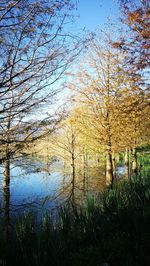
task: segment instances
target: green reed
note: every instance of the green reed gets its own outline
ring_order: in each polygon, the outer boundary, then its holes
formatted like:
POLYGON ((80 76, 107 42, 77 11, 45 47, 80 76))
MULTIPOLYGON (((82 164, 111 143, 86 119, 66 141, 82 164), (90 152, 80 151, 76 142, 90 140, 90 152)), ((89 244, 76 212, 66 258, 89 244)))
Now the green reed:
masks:
POLYGON ((110 265, 124 266, 129 265, 150 265, 150 235, 149 231, 150 211, 150 171, 144 176, 140 175, 136 177, 132 178, 128 181, 123 180, 116 183, 113 187, 106 190, 97 197, 89 196, 86 203, 79 206, 72 202, 67 203, 58 209, 58 218, 55 222, 49 213, 43 214, 40 225, 36 213, 29 213, 14 219, 12 224, 10 224, 10 231, 8 236, 1 234, 0 241, 0 265, 52 265, 61 266, 65 265, 72 266, 80 265, 99 266, 106 262, 110 265))

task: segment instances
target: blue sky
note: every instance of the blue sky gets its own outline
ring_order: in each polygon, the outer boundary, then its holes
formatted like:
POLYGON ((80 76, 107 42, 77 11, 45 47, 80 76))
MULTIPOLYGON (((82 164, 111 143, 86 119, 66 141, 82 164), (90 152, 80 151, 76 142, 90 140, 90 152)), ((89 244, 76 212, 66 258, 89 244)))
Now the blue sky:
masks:
MULTIPOLYGON (((75 16, 79 15, 79 18, 76 18, 71 28, 72 33, 78 33, 83 32, 79 30, 84 28, 87 30, 95 32, 97 28, 101 29, 105 29, 105 24, 108 23, 108 19, 109 17, 111 21, 117 20, 117 19, 120 15, 120 13, 118 9, 118 0, 78 0, 78 5, 76 13, 75 11, 75 16)), ((60 98, 60 94, 59 93, 60 104, 65 102, 65 98, 68 97, 68 93, 70 96, 70 90, 69 92, 66 88, 62 93, 60 98)), ((74 65, 73 64, 73 69, 77 67, 80 60, 78 57, 78 63, 74 65)))
POLYGON ((79 18, 76 22, 76 26, 80 28, 86 27, 85 28, 91 31, 98 27, 103 27, 106 22, 107 24, 108 18, 113 19, 111 20, 117 19, 119 11, 118 10, 118 5, 117 0, 79 0, 77 13, 78 13, 80 17, 79 18))
MULTIPOLYGON (((78 16, 80 17, 75 19, 73 25, 69 25, 69 30, 76 34, 81 32, 83 32, 79 30, 85 27, 85 29, 91 31, 96 32, 96 28, 104 29, 105 27, 105 23, 107 23, 109 17, 113 22, 120 14, 118 8, 117 0, 78 0, 78 7, 76 12, 75 10, 75 16, 80 15, 78 16)), ((70 90, 69 92, 66 88, 65 90, 61 92, 58 96, 59 100, 57 99, 56 104, 56 108, 57 110, 57 106, 61 105, 66 101, 68 96, 70 95, 70 90)), ((60 86, 61 82, 57 82, 57 85, 54 86, 60 86)), ((53 110, 55 110, 55 109, 54 105, 51 105, 53 110)), ((76 62, 73 68, 77 67, 76 62)), ((66 82, 66 78, 65 76, 65 80, 66 82)))

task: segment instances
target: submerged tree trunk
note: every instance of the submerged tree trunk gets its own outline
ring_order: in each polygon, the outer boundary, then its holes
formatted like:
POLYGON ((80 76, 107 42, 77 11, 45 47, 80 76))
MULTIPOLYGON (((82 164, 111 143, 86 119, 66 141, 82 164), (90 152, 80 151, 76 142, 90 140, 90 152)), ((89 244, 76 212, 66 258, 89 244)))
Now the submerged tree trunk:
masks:
POLYGON ((84 195, 86 195, 87 189, 87 164, 88 166, 87 159, 87 153, 84 149, 83 151, 83 191, 84 195))
POLYGON ((86 193, 86 162, 85 153, 83 153, 83 164, 84 162, 83 171, 83 192, 85 196, 86 193))
POLYGON ((9 231, 9 217, 10 199, 10 162, 9 153, 10 152, 6 151, 6 157, 4 161, 4 171, 3 188, 3 226, 4 240, 6 244, 8 243, 9 231))
POLYGON ((128 147, 126 147, 125 152, 124 160, 125 166, 125 178, 128 179, 129 179, 130 175, 129 160, 129 151, 128 147))
POLYGON ((73 203, 74 201, 75 185, 75 136, 74 132, 72 132, 71 139, 71 158, 72 174, 72 187, 71 196, 73 203))
POLYGON ((72 165, 71 163, 72 169, 72 199, 74 202, 74 197, 75 183, 75 157, 73 152, 72 154, 72 165))
POLYGON ((112 185, 114 180, 113 171, 113 167, 112 156, 111 149, 109 149, 108 151, 107 149, 106 158, 106 185, 108 186, 112 185))
POLYGON ((137 154, 135 146, 133 149, 132 147, 132 173, 133 175, 137 175, 138 170, 137 159, 137 154))
POLYGON ((67 162, 63 161, 63 185, 65 188, 66 178, 66 163, 67 162))

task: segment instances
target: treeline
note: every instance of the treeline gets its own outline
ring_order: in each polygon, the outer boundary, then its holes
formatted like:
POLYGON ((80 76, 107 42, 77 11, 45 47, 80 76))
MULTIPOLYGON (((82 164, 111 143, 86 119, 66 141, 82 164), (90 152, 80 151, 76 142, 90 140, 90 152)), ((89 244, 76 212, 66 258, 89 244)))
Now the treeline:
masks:
POLYGON ((128 166, 128 155, 131 150, 133 160, 132 167, 133 173, 137 173, 137 159, 136 152, 137 146, 149 143, 149 92, 148 88, 149 40, 149 1, 126 1, 120 0, 120 9, 122 13, 125 32, 121 33, 121 38, 117 32, 117 38, 113 37, 112 29, 106 32, 102 31, 86 38, 87 49, 78 66, 78 70, 70 74, 70 82, 64 85, 71 90, 72 96, 70 100, 70 114, 66 115, 53 112, 53 114, 47 113, 49 106, 52 111, 52 102, 59 89, 54 84, 59 81, 70 65, 80 53, 85 43, 85 39, 75 36, 66 30, 66 26, 72 17, 70 12, 74 9, 74 1, 51 1, 47 0, 23 1, 18 1, 2 1, 0 8, 0 52, 1 56, 0 67, 0 101, 1 125, 0 129, 1 157, 5 169, 4 173, 6 186, 10 181, 10 160, 16 157, 32 143, 49 134, 51 141, 59 147, 66 150, 65 154, 71 161, 73 176, 75 172, 75 160, 80 152, 85 162, 89 152, 98 156, 102 152, 106 158, 106 184, 112 184, 114 180, 115 156, 121 151, 126 151, 125 160, 128 166), (80 148, 76 152, 76 146, 80 148), (55 130, 55 134, 51 133, 55 130))
POLYGON ((132 160, 131 175, 136 175, 138 170, 137 159, 137 151, 141 146, 149 144, 150 134, 150 122, 148 74, 149 42, 149 31, 148 22, 149 6, 147 1, 139 1, 132 3, 129 1, 121 1, 121 10, 124 16, 124 21, 126 32, 122 33, 122 37, 114 38, 115 32, 113 33, 110 28, 107 32, 101 31, 95 35, 89 43, 88 48, 78 67, 78 70, 70 74, 70 81, 65 85, 71 90, 70 107, 70 111, 61 123, 60 128, 52 134, 48 141, 50 150, 54 150, 58 157, 69 161, 72 167, 73 181, 75 177, 75 165, 78 160, 86 165, 88 158, 96 157, 99 161, 100 157, 105 157, 106 174, 106 184, 110 185, 115 181, 116 163, 119 153, 124 153, 124 161, 126 168, 126 177, 129 178, 129 158, 132 160))

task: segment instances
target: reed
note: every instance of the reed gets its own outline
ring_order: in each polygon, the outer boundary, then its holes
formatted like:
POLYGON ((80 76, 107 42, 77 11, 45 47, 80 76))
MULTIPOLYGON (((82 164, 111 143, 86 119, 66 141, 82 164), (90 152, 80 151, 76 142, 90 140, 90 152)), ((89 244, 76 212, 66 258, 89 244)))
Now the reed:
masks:
POLYGON ((149 265, 150 261, 150 254, 149 250, 150 242, 149 224, 150 218, 150 177, 148 174, 144 177, 139 176, 128 181, 121 181, 115 184, 113 188, 109 188, 97 197, 88 197, 86 203, 82 206, 78 206, 74 203, 70 202, 59 208, 57 221, 52 220, 51 215, 47 213, 42 216, 41 222, 39 225, 36 213, 29 213, 14 219, 10 232, 9 239, 7 239, 7 245, 4 246, 4 239, 2 234, 0 240, 0 247, 1 265, 60 265, 74 266, 79 265, 99 266, 106 262, 110 265, 131 266, 135 265, 139 266, 144 265, 149 265))

